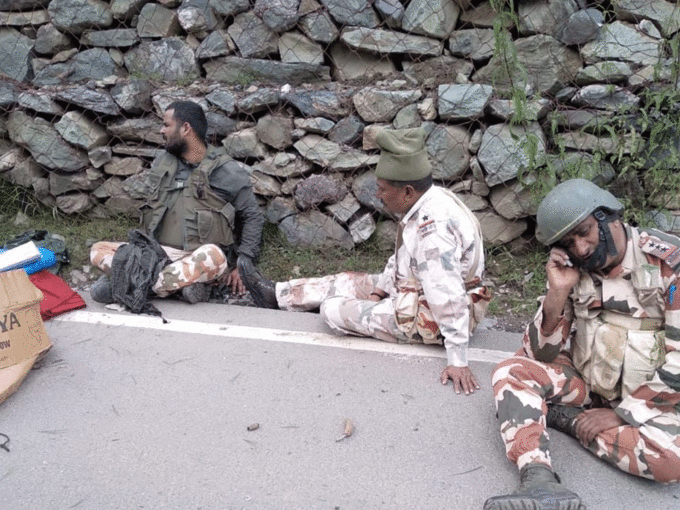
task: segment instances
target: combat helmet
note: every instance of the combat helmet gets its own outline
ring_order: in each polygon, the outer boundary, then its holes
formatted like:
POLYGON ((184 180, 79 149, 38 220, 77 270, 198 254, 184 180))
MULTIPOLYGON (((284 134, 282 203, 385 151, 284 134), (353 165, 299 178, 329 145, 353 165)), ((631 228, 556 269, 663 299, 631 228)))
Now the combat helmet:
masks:
POLYGON ((600 208, 604 208, 615 213, 620 213, 623 209, 622 203, 609 192, 602 189, 590 181, 576 177, 560 184, 547 194, 538 207, 536 236, 539 241, 546 245, 551 245, 559 240, 590 215, 600 208))

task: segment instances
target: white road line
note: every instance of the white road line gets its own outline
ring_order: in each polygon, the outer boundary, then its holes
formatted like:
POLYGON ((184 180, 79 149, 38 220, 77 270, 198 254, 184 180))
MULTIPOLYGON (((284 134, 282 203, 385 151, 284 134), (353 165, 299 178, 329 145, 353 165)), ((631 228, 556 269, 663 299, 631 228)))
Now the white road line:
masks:
MULTIPOLYGON (((395 344, 363 338, 347 336, 338 336, 322 333, 293 331, 245 326, 239 326, 172 319, 165 323, 158 317, 102 313, 100 312, 76 311, 54 318, 53 321, 95 324, 141 328, 214 336, 272 341, 341 348, 413 356, 445 358, 445 351, 439 346, 431 346, 416 344, 395 344)), ((497 363, 510 357, 514 353, 487 349, 469 348, 468 360, 482 362, 497 363)))

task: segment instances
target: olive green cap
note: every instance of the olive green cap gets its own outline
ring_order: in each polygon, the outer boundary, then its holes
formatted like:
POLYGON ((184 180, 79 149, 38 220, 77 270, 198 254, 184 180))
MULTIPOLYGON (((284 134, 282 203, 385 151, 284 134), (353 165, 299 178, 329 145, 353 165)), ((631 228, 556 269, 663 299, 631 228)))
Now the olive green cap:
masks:
POLYGON ((623 211, 623 204, 608 191, 602 189, 590 181, 584 179, 576 178, 565 181, 557 186, 545 196, 538 208, 536 217, 537 223, 536 236, 539 241, 546 245, 552 245, 566 235, 596 210, 602 207, 617 212, 623 211))
POLYGON ((376 137, 376 142, 382 151, 376 169, 376 178, 394 181, 412 181, 422 179, 433 173, 424 144, 426 136, 424 129, 420 128, 392 130, 381 130, 376 137))

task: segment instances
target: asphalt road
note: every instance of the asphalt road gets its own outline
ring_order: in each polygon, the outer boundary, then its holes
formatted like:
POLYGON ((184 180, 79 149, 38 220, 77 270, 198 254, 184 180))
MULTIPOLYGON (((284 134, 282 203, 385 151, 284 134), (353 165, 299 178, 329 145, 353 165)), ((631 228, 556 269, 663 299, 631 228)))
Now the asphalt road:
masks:
MULTIPOLYGON (((358 509, 481 509, 487 497, 514 490, 517 483, 516 469, 505 457, 491 396, 490 378, 493 365, 518 347, 520 336, 482 327, 472 340, 471 366, 483 387, 472 396, 457 395, 437 380, 444 363, 444 349, 388 344, 371 340, 332 336, 316 315, 212 304, 189 305, 171 300, 156 301, 168 321, 107 310, 83 293, 89 307, 45 323, 54 346, 38 370, 33 370, 16 394, 0 406, 0 431, 10 437, 9 452, 0 449, 0 509, 16 510, 157 509, 351 510, 358 509), (347 420, 352 424, 351 436, 343 438, 347 420)), ((555 467, 568 487, 580 494, 591 510, 680 508, 680 487, 660 485, 624 474, 596 459, 571 438, 552 431, 551 440, 555 467)))

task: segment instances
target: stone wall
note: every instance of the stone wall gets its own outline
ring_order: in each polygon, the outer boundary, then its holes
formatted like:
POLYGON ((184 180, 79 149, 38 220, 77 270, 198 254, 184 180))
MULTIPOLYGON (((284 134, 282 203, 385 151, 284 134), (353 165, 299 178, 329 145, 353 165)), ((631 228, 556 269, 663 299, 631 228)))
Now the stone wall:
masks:
MULTIPOLYGON (((371 171, 379 156, 374 141, 378 129, 423 126, 428 131, 427 147, 437 183, 453 189, 479 217, 489 245, 523 244, 532 238, 536 199, 519 175, 527 168, 549 167, 548 175, 582 175, 626 194, 611 163, 629 143, 644 139, 644 130, 626 140, 603 128, 624 109, 630 118, 640 107, 645 89, 675 87, 671 46, 677 43, 680 20, 678 5, 660 0, 620 0, 588 6, 572 0, 519 1, 516 18, 501 17, 487 1, 445 0, 189 0, 0 0, 0 171, 5 178, 33 190, 39 201, 64 213, 100 217, 118 213, 135 214, 146 193, 145 172, 163 144, 160 134, 162 112, 172 100, 187 98, 199 102, 208 113, 210 142, 221 145, 248 170, 267 216, 293 244, 355 246, 377 231, 392 240, 395 227, 374 197, 375 181, 371 171)), ((678 230, 664 216, 666 230, 678 230)), ((669 146, 677 153, 677 140, 669 146)))

